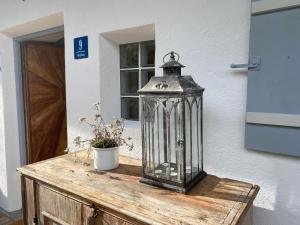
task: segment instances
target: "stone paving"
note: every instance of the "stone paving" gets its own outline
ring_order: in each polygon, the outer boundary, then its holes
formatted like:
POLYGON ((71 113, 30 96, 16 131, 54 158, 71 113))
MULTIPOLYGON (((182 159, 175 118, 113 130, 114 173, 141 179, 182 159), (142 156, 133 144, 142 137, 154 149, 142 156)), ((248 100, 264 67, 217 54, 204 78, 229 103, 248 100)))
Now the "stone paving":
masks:
POLYGON ((6 212, 4 209, 0 208, 0 225, 9 225, 13 224, 18 221, 22 219, 22 210, 18 210, 13 212, 6 212))

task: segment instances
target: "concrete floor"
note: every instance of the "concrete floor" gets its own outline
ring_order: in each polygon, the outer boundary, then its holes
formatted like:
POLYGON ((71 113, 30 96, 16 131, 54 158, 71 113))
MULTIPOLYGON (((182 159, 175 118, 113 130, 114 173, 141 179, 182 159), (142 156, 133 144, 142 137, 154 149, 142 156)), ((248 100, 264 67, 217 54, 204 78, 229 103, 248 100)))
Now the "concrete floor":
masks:
POLYGON ((9 225, 13 224, 17 221, 21 220, 22 218, 22 210, 20 210, 12 212, 6 212, 4 209, 0 208, 0 225, 9 225))

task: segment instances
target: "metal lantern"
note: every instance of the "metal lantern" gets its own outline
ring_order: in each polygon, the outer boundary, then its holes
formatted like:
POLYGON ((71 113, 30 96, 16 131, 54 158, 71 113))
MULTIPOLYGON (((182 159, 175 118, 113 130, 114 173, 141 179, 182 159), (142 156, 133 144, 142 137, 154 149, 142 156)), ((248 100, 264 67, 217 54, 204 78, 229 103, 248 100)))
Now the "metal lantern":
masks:
POLYGON ((141 182, 177 191, 182 193, 186 193, 196 184, 207 175, 203 170, 203 133, 202 124, 203 104, 202 99, 204 88, 200 87, 190 76, 181 76, 181 69, 183 65, 179 63, 179 55, 174 52, 170 52, 163 58, 164 64, 160 67, 163 68, 163 76, 159 77, 152 77, 150 81, 141 89, 138 92, 140 96, 142 108, 141 119, 142 128, 143 172, 143 176, 141 182), (165 63, 165 58, 170 55, 169 61, 165 63))

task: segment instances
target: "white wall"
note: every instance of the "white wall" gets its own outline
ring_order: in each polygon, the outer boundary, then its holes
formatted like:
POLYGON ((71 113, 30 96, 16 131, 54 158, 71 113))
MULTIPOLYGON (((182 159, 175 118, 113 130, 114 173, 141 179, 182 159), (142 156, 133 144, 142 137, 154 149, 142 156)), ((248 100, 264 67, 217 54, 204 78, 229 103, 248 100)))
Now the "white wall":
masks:
POLYGON ((2 57, 2 72, 0 80, 1 90, 0 113, 0 139, 1 137, 0 144, 1 144, 0 151, 0 179, 2 183, 0 183, 0 193, 1 207, 10 210, 15 210, 16 206, 20 206, 21 197, 20 196, 20 180, 18 175, 16 169, 20 164, 19 137, 17 109, 16 85, 14 61, 13 43, 11 39, 0 34, 0 50, 2 57))
POLYGON ((4 118, 3 99, 3 90, 2 85, 3 81, 2 76, 2 56, 3 52, 1 50, 0 52, 0 100, 0 199, 1 205, 7 205, 7 198, 4 196, 7 196, 7 184, 6 173, 7 175, 6 166, 6 154, 5 150, 4 133, 4 118))
MULTIPOLYGON (((108 1, 102 0, 80 1, 55 0, 43 1, 34 0, 18 1, 0 0, 0 31, 23 24, 28 21, 34 20, 54 13, 63 12, 65 29, 67 102, 68 118, 68 131, 69 143, 74 136, 85 132, 78 123, 78 118, 90 114, 91 105, 100 99, 117 99, 119 83, 108 83, 106 74, 108 70, 105 55, 101 55, 101 46, 108 44, 106 49, 116 49, 104 41, 101 33, 149 24, 155 24, 156 58, 156 66, 160 66, 163 55, 170 50, 174 50, 180 53, 183 64, 187 66, 183 71, 187 74, 192 74, 197 82, 206 88, 204 101, 204 115, 205 167, 207 172, 218 176, 239 179, 260 185, 261 190, 255 202, 254 219, 255 225, 296 225, 300 219, 300 160, 296 158, 249 151, 244 148, 244 131, 247 75, 242 72, 235 72, 229 69, 229 65, 234 62, 247 62, 250 21, 250 0, 185 0, 145 1, 138 0, 108 1), (82 35, 89 35, 89 59, 73 60, 73 38, 82 35), (104 87, 111 89, 111 93, 103 93, 104 87)), ((3 76, 14 77, 11 40, 0 38, 0 49, 4 50, 4 57, 8 56, 8 61, 5 65, 3 76)), ((8 177, 8 185, 15 184, 15 180, 10 178, 17 163, 13 158, 6 158, 6 166, 8 177)), ((127 132, 137 138, 136 147, 132 154, 140 157, 139 131, 134 124, 127 132)), ((6 151, 18 157, 18 148, 11 142, 5 143, 6 151)), ((3 80, 4 94, 15 87, 13 82, 3 80)), ((5 121, 5 126, 15 126, 12 121, 17 114, 13 113, 4 115, 12 119, 5 121)), ((12 104, 7 106, 13 109, 14 97, 4 95, 4 105, 12 99, 12 104)), ((119 114, 117 105, 110 106, 106 101, 111 111, 107 114, 119 114)), ((11 199, 11 209, 19 207, 19 199, 11 199)), ((5 140, 15 139, 16 131, 9 139, 5 129, 5 140)), ((160 69, 156 68, 156 73, 161 73, 160 69)), ((1 199, 0 205, 5 206, 1 199)), ((0 184, 1 189, 6 184, 0 184)), ((112 53, 111 58, 117 57, 112 53)))

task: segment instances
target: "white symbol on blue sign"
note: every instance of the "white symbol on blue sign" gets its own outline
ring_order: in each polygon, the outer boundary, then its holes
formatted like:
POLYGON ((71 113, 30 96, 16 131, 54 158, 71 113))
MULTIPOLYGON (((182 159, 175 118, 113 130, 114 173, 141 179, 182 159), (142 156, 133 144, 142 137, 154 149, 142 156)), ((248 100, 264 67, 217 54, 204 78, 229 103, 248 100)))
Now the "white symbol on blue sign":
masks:
POLYGON ((77 59, 88 58, 88 38, 87 36, 83 36, 83 37, 74 38, 74 58, 77 59))
POLYGON ((83 43, 81 38, 79 41, 79 50, 81 51, 83 47, 83 43))

